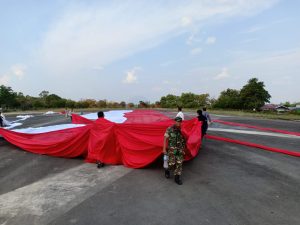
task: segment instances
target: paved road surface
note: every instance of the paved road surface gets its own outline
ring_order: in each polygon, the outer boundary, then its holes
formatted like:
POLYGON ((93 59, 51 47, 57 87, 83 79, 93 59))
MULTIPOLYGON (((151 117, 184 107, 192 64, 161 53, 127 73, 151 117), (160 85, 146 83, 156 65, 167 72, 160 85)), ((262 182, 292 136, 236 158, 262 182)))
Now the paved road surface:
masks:
MULTIPOLYGON (((183 185, 179 186, 171 179, 164 178, 161 164, 159 160, 147 168, 141 169, 129 169, 122 166, 107 166, 98 170, 94 164, 84 163, 83 159, 64 159, 32 154, 21 150, 0 139, 0 224, 31 224, 83 224, 127 224, 131 225, 149 224, 242 225, 262 224, 295 225, 300 224, 300 158, 265 151, 258 149, 212 140, 205 140, 198 156, 193 160, 184 164, 183 185)), ((296 151, 300 150, 300 138, 278 137, 255 134, 243 134, 230 132, 216 131, 216 129, 227 129, 248 130, 214 124, 210 133, 216 135, 250 141, 275 147, 280 147, 296 151)), ((230 121, 300 132, 300 122, 266 120, 232 117, 214 116, 214 118, 230 121)), ((35 127, 69 122, 63 116, 55 115, 31 117, 25 121, 23 127, 31 126, 35 127)))

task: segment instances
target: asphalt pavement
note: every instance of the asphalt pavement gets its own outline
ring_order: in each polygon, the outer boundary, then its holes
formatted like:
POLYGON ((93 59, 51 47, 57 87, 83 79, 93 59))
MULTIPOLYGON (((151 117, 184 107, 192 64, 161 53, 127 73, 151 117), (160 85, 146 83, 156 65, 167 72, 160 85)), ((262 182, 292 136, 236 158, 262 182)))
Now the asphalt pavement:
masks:
MULTIPOLYGON (((168 179, 164 177, 161 158, 144 169, 130 169, 123 166, 107 166, 97 170, 96 165, 87 163, 81 158, 71 159, 57 158, 29 153, 22 150, 8 143, 5 139, 0 139, 0 224, 6 225, 13 224, 29 225, 38 224, 122 224, 135 225, 148 224, 247 225, 296 225, 300 224, 300 159, 295 157, 244 146, 213 140, 204 139, 201 149, 197 157, 190 161, 184 163, 183 172, 183 186, 175 184, 173 178, 168 179)), ((290 137, 276 137, 257 133, 247 134, 232 132, 217 131, 212 128, 244 130, 248 129, 233 127, 217 124, 212 124, 209 134, 232 138, 295 151, 300 151, 300 138, 290 137)), ((213 119, 220 119, 228 121, 300 132, 300 123, 292 121, 269 120, 229 116, 213 115, 213 119)), ((35 127, 55 124, 70 123, 69 119, 56 115, 36 115, 32 118, 25 120, 22 127, 35 127)), ((187 118, 193 118, 194 114, 187 114, 187 118)), ((175 113, 168 113, 171 117, 175 113)), ((16 119, 10 116, 10 120, 16 119)))

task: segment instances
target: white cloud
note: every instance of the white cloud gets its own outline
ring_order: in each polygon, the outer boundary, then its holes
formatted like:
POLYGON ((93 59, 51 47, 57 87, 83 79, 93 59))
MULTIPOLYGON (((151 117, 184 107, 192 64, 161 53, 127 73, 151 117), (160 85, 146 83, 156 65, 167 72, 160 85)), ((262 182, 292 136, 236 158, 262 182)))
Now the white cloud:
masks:
POLYGON ((208 37, 205 42, 206 44, 211 45, 215 43, 216 41, 216 37, 212 36, 210 37, 208 37))
POLYGON ((0 85, 9 85, 10 77, 9 75, 4 75, 0 77, 0 85))
POLYGON ((95 70, 100 71, 104 69, 104 67, 102 66, 96 66, 91 69, 95 70))
POLYGON ((248 28, 248 29, 242 31, 239 33, 245 34, 249 34, 254 33, 259 31, 264 30, 272 26, 278 26, 278 24, 283 23, 289 22, 290 20, 290 18, 286 17, 285 18, 281 18, 276 20, 273 20, 273 21, 262 24, 256 25, 253 26, 248 28))
POLYGON ((224 67, 221 72, 214 77, 214 80, 220 80, 230 77, 229 72, 228 74, 228 69, 225 67, 224 67))
POLYGON ((163 91, 163 88, 159 86, 154 86, 153 88, 152 86, 152 91, 155 92, 159 92, 163 91))
POLYGON ((126 76, 124 80, 123 81, 124 83, 129 84, 136 83, 137 81, 137 71, 138 71, 142 68, 138 67, 134 67, 134 68, 127 72, 126 71, 126 76))
MULTIPOLYGON (((244 1, 238 0, 222 1, 218 0, 212 1, 203 0, 195 1, 176 1, 176 4, 169 2, 129 1, 121 2, 109 2, 104 5, 101 3, 96 3, 88 5, 83 3, 79 4, 74 3, 64 11, 62 15, 58 16, 44 36, 36 58, 39 65, 42 69, 52 76, 70 76, 74 77, 81 69, 94 67, 94 65, 100 65, 105 66, 117 60, 127 57, 136 53, 156 46, 163 42, 184 32, 189 32, 209 20, 213 20, 216 16, 222 19, 237 16, 244 16, 245 11, 250 15, 268 8, 274 4, 277 0, 260 0, 244 1)), ((215 42, 211 39, 210 43, 215 42)))
MULTIPOLYGON (((43 32, 38 34, 40 43, 29 55, 34 55, 34 58, 28 58, 30 73, 24 82, 16 84, 16 88, 30 94, 40 93, 40 87, 46 85, 47 90, 62 96, 75 99, 86 98, 103 98, 118 100, 124 92, 129 100, 134 95, 148 96, 147 88, 152 87, 161 81, 159 77, 163 73, 163 79, 171 79, 169 75, 179 73, 177 65, 167 68, 159 68, 161 72, 153 74, 153 77, 146 78, 153 84, 138 81, 146 77, 140 77, 139 73, 129 76, 127 81, 140 83, 137 85, 123 85, 123 81, 128 74, 115 72, 123 68, 131 69, 131 67, 126 67, 126 63, 146 64, 147 50, 165 44, 162 48, 152 49, 161 56, 156 59, 161 60, 164 56, 169 60, 174 60, 174 53, 178 53, 181 46, 175 47, 174 52, 166 49, 179 40, 198 30, 201 35, 192 37, 193 46, 190 48, 196 48, 205 43, 206 35, 201 28, 205 27, 209 30, 211 24, 222 23, 226 20, 239 19, 240 17, 251 16, 272 6, 277 0, 255 0, 251 1, 239 0, 209 0, 163 1, 130 0, 126 1, 63 1, 63 7, 55 14, 45 21, 51 21, 43 27, 43 32), (102 77, 97 76, 97 66, 104 66, 106 77, 101 71, 102 77), (135 54, 142 52, 145 58, 136 58, 135 54), (64 88, 66 83, 72 83, 72 88, 64 88), (115 92, 110 91, 113 83, 115 92), (83 83, 90 88, 82 88, 83 83), (202 38, 202 43, 198 43, 199 38, 202 38), (55 82, 63 79, 65 82, 55 82), (130 57, 129 60, 120 61, 130 57)), ((191 63, 185 60, 188 55, 184 54, 182 61, 182 68, 191 63)), ((169 88, 162 84, 166 95, 169 88)), ((186 91, 193 85, 187 82, 186 91)), ((154 59, 151 64, 160 64, 154 59)), ((167 62, 161 66, 173 64, 167 62)), ((158 97, 153 94, 152 99, 158 97)), ((209 76, 214 76, 216 71, 209 76)), ((11 82, 15 82, 12 78, 11 82)))
POLYGON ((169 60, 161 63, 160 66, 165 67, 167 67, 176 63, 177 63, 183 59, 176 59, 174 60, 169 60))
POLYGON ((300 71, 300 65, 299 61, 300 57, 300 48, 284 51, 264 52, 252 54, 245 52, 245 56, 241 55, 234 62, 229 65, 231 74, 241 76, 241 82, 245 83, 249 79, 256 76, 259 80, 264 81, 267 90, 268 90, 272 97, 271 101, 277 103, 286 101, 290 101, 294 102, 299 101, 300 97, 297 85, 300 83, 300 76, 298 75, 300 71))
POLYGON ((252 33, 265 29, 265 27, 260 25, 256 25, 256 26, 251 27, 244 31, 241 32, 247 34, 252 33))
POLYGON ((181 25, 185 27, 191 25, 192 23, 192 19, 188 17, 183 17, 181 20, 181 25))
POLYGON ((196 55, 201 53, 202 51, 202 49, 200 48, 195 48, 193 49, 189 52, 193 55, 196 55))
POLYGON ((17 64, 11 67, 11 73, 19 78, 19 79, 23 79, 24 75, 25 75, 26 67, 25 65, 17 64))
POLYGON ((128 83, 129 84, 133 83, 137 81, 137 77, 133 71, 129 71, 128 73, 127 71, 127 75, 124 81, 124 83, 128 83))
POLYGON ((24 77, 26 69, 26 66, 21 64, 16 64, 12 66, 11 67, 8 72, 7 72, 2 76, 0 78, 0 84, 5 85, 9 85, 10 81, 15 77, 17 77, 20 81, 24 77))
POLYGON ((245 44, 257 41, 259 39, 257 38, 248 38, 250 39, 246 39, 240 42, 240 43, 245 44))
MULTIPOLYGON (((218 96, 220 92, 228 88, 241 89, 247 82, 251 78, 255 77, 264 82, 266 86, 266 90, 268 90, 272 97, 270 102, 278 103, 288 101, 295 102, 299 102, 300 98, 298 84, 300 84, 300 65, 299 61, 300 57, 300 48, 295 49, 291 49, 283 51, 250 52, 244 51, 231 55, 234 60, 226 64, 225 71, 223 67, 219 74, 217 73, 214 65, 197 67, 190 71, 191 78, 195 82, 193 83, 202 82, 203 89, 212 96, 218 96), (227 79, 219 79, 220 82, 211 82, 218 80, 218 78, 226 77, 226 73, 230 75, 227 79), (206 80, 205 77, 210 77, 210 80, 206 80)), ((193 88, 193 84, 190 84, 190 88, 193 88)))
POLYGON ((200 38, 198 33, 196 32, 192 32, 186 41, 186 44, 189 45, 193 45, 194 43, 198 43, 202 41, 202 39, 200 38))

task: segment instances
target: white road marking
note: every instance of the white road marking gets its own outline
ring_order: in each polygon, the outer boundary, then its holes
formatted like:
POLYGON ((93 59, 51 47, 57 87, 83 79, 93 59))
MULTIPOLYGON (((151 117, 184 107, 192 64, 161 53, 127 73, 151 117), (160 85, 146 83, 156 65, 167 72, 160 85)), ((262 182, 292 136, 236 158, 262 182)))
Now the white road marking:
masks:
POLYGON ((223 115, 215 114, 211 114, 211 116, 220 117, 234 117, 230 115, 223 115))
MULTIPOLYGON (((132 169, 129 169, 122 166, 107 166, 100 169, 96 168, 95 164, 90 164, 86 163, 84 164, 55 175, 43 179, 29 185, 25 186, 4 194, 0 195, 0 216, 2 224, 17 223, 24 218, 30 218, 30 224, 45 224, 50 221, 66 212, 101 190, 119 178, 129 173, 132 169)), ((22 224, 27 224, 28 222, 23 221, 22 224)))
POLYGON ((300 139, 300 136, 291 135, 287 134, 276 133, 266 132, 257 131, 243 130, 230 129, 216 128, 209 128, 209 131, 214 131, 227 132, 232 133, 249 134, 256 135, 269 136, 278 137, 287 138, 291 138, 300 139))

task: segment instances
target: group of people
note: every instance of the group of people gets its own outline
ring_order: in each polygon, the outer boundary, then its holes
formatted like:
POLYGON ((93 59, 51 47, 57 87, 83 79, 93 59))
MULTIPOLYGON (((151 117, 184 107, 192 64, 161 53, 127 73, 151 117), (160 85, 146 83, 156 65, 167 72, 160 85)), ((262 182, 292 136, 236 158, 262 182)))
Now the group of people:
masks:
MULTIPOLYGON (((202 122, 201 131, 202 139, 206 133, 208 128, 208 124, 213 122, 212 121, 211 118, 208 112, 207 111, 206 107, 203 107, 202 111, 201 109, 197 110, 198 117, 197 115, 198 120, 202 122)), ((183 121, 184 119, 184 115, 182 111, 182 107, 178 107, 178 112, 176 116, 176 117, 180 117, 183 121)))
MULTIPOLYGON (((167 128, 167 129, 164 135, 163 153, 166 157, 168 161, 167 168, 165 168, 165 177, 169 179, 171 175, 171 171, 174 171, 175 182, 179 185, 183 184, 181 177, 182 171, 182 166, 184 159, 186 145, 186 141, 181 131, 181 124, 184 119, 184 115, 181 107, 178 107, 178 112, 175 118, 175 124, 167 128)), ((198 120, 202 122, 201 130, 202 138, 203 138, 207 131, 208 127, 208 123, 212 122, 211 118, 205 107, 201 111, 200 108, 197 112, 198 116, 197 115, 198 120)), ((98 168, 104 167, 104 163, 98 160, 96 163, 98 168)), ((97 112, 98 118, 104 118, 104 112, 102 111, 97 112)))
MULTIPOLYGON (((174 171, 175 182, 179 185, 183 184, 181 177, 182 171, 182 166, 184 159, 186 144, 185 139, 181 132, 181 124, 184 119, 184 115, 181 107, 178 107, 178 112, 175 118, 175 124, 167 128, 164 137, 163 150, 164 158, 168 161, 168 165, 165 169, 165 177, 170 179, 170 171, 174 171)), ((197 112, 198 116, 197 115, 198 120, 202 122, 201 130, 202 138, 203 138, 207 131, 208 127, 208 123, 212 122, 209 114, 206 110, 206 108, 203 108, 203 111, 199 109, 197 112)))

